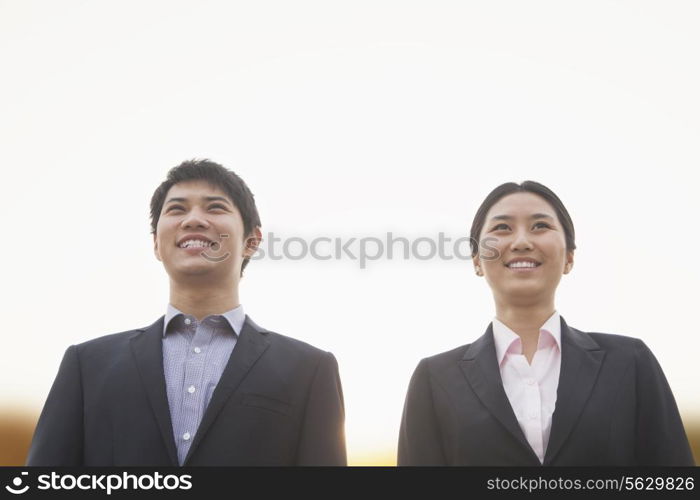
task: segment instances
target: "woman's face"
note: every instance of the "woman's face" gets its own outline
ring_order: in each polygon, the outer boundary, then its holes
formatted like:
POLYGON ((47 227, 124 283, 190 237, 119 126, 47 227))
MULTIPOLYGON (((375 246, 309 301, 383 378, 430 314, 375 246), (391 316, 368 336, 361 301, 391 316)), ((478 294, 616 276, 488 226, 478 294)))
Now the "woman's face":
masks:
POLYGON ((493 205, 487 214, 479 240, 479 254, 473 261, 478 275, 484 276, 492 289, 496 299, 504 303, 521 304, 532 304, 553 299, 555 290, 563 274, 567 274, 573 266, 573 253, 566 250, 565 233, 552 206, 538 195, 526 192, 507 195, 493 205))

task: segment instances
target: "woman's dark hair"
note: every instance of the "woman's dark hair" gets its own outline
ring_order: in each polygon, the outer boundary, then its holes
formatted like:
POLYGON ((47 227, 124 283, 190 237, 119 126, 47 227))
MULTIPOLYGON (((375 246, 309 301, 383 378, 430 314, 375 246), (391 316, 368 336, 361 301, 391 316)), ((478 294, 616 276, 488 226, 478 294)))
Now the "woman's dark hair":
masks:
POLYGON ((491 191, 482 203, 475 216, 471 227, 470 238, 470 242, 472 254, 472 258, 478 254, 479 250, 479 237, 485 223, 485 219, 488 212, 492 206, 505 196, 516 193, 525 192, 529 192, 538 195, 546 201, 554 208, 558 219, 564 230, 567 251, 573 251, 576 247, 574 226, 570 216, 566 208, 556 194, 544 185, 537 182, 528 180, 520 184, 512 182, 502 184, 491 191))
MULTIPOLYGON (((205 181, 226 193, 241 215, 244 227, 244 237, 250 235, 254 228, 261 226, 260 218, 258 213, 253 194, 242 179, 236 174, 221 165, 206 159, 200 160, 193 159, 184 162, 177 166, 170 169, 165 180, 157 187, 150 201, 151 233, 155 234, 160 215, 167 193, 172 186, 181 182, 199 180, 205 181)), ((248 263, 249 258, 245 257, 242 263, 241 274, 248 263)))

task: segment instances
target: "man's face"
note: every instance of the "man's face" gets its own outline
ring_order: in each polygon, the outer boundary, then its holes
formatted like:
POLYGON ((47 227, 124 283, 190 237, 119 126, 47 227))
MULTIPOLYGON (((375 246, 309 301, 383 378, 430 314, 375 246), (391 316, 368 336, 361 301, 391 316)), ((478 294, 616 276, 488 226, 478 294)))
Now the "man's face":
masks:
MULTIPOLYGON (((171 279, 180 281, 198 277, 205 277, 218 281, 231 278, 238 279, 243 257, 252 255, 256 247, 256 242, 246 248, 243 222, 240 213, 229 197, 220 189, 202 180, 180 182, 171 187, 166 195, 154 237, 154 251, 157 259, 163 262, 165 268, 171 279)), ((260 229, 256 227, 253 236, 260 234, 260 229)))
POLYGON ((563 274, 567 274, 573 266, 573 251, 567 251, 564 230, 559 222, 554 209, 546 200, 532 193, 516 193, 504 197, 492 206, 486 216, 485 223, 480 236, 480 254, 474 260, 474 264, 479 267, 493 291, 495 296, 507 302, 528 302, 552 298, 563 274))

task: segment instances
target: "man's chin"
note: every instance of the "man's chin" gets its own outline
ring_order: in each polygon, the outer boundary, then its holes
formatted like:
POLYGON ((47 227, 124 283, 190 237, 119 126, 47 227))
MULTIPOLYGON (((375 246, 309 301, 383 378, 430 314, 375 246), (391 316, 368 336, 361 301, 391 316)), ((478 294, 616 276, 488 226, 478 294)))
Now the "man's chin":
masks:
POLYGON ((205 262, 183 266, 179 266, 174 269, 168 270, 168 274, 172 277, 178 279, 182 279, 202 277, 213 277, 221 274, 221 269, 218 269, 215 263, 205 261, 205 262))

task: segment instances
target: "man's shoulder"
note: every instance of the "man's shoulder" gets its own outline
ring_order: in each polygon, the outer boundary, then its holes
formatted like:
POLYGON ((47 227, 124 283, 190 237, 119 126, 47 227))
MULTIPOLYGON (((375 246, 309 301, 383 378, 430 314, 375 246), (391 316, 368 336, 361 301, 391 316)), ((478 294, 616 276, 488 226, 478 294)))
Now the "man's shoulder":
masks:
POLYGON ((267 331, 267 333, 271 346, 274 346, 278 349, 282 349, 299 355, 310 356, 314 357, 323 355, 327 353, 327 351, 295 338, 272 331, 267 331))
POLYGON ((264 335, 266 339, 275 350, 282 351, 288 355, 292 355, 308 357, 319 357, 328 353, 324 350, 299 339, 264 328, 254 323, 248 316, 247 320, 255 330, 264 335))
MULTIPOLYGON (((326 354, 326 351, 301 340, 262 327, 255 323, 251 318, 247 317, 246 320, 254 330, 263 335, 271 347, 285 355, 309 358, 316 358, 326 354)), ((144 334, 148 330, 154 327, 158 327, 161 317, 152 324, 144 327, 104 335, 75 345, 79 353, 94 353, 108 351, 113 353, 123 349, 128 349, 131 339, 144 334)))
POLYGON ((87 352, 118 349, 121 347, 127 347, 131 338, 141 335, 149 328, 162 320, 160 317, 156 322, 149 326, 122 331, 115 333, 108 334, 79 343, 75 345, 79 352, 87 352))

